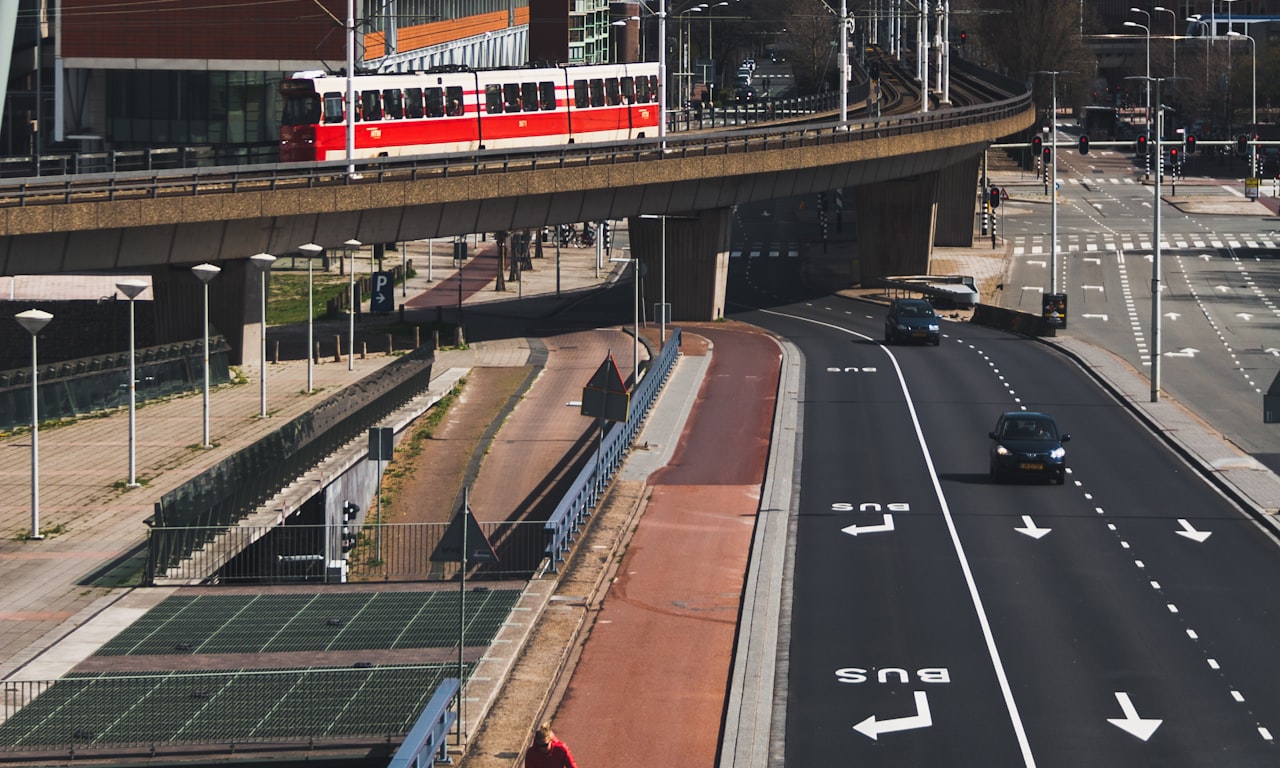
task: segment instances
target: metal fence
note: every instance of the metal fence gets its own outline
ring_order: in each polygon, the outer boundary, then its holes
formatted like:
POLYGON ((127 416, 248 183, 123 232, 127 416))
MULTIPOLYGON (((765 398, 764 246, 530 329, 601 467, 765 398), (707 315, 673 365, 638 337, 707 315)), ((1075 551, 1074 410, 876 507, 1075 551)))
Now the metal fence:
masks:
POLYGON ((265 748, 314 747, 329 743, 389 744, 401 740, 428 711, 440 718, 450 701, 434 695, 441 690, 456 690, 457 664, 425 665, 355 665, 346 667, 78 675, 54 681, 4 681, 0 710, 0 753, 11 758, 21 754, 24 760, 60 756, 83 760, 131 755, 153 758, 162 753, 175 754, 198 744, 203 752, 243 753, 265 748))
MULTIPOLYGON (((448 523, 369 524, 360 527, 350 552, 341 552, 341 526, 309 525, 262 526, 239 525, 222 528, 152 528, 149 533, 149 549, 159 552, 183 551, 186 542, 201 541, 201 546, 187 552, 153 575, 153 584, 181 584, 214 582, 223 584, 380 582, 403 581, 448 581, 459 577, 460 563, 437 559, 448 523)), ((479 522, 481 530, 495 551, 496 559, 468 562, 467 577, 492 580, 529 579, 539 571, 551 539, 542 522, 479 522)))

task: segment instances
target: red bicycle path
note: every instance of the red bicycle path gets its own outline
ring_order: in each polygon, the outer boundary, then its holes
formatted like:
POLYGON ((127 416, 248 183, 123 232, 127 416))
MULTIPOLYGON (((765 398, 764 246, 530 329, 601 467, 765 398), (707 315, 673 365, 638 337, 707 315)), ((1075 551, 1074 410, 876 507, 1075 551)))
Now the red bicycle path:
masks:
POLYGON ((739 613, 770 443, 782 360, 779 344, 766 333, 746 326, 718 327, 699 325, 688 330, 709 340, 711 360, 671 461, 648 477, 650 496, 552 720, 557 735, 569 745, 580 767, 646 768, 657 761, 710 768, 716 764, 739 613))

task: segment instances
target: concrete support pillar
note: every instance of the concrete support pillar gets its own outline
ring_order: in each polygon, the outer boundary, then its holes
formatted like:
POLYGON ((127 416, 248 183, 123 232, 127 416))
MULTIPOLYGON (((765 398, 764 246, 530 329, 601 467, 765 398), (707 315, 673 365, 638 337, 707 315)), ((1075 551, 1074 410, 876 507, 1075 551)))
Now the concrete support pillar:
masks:
MULTIPOLYGON (((225 261, 218 264, 223 270, 209 284, 210 322, 214 333, 222 333, 231 347, 229 362, 234 365, 244 364, 244 350, 249 350, 251 358, 259 346, 260 277, 246 259, 225 261)), ((158 267, 152 271, 157 330, 157 343, 162 344, 196 340, 202 338, 203 286, 188 267, 158 267)))
POLYGON ((661 301, 664 279, 667 304, 671 305, 671 321, 710 321, 724 318, 731 217, 728 207, 683 215, 671 215, 666 218, 666 247, 664 260, 662 242, 663 219, 651 217, 631 217, 628 222, 632 258, 640 260, 642 276, 642 301, 647 317, 656 318, 655 308, 661 301))
POLYGON ((859 239, 859 282, 865 286, 872 284, 876 279, 895 275, 927 274, 935 230, 937 203, 938 173, 929 173, 918 176, 895 180, 882 181, 854 188, 854 201, 859 239))
POLYGON ((946 247, 972 247, 974 229, 980 156, 943 168, 938 175, 938 207, 934 245, 946 247))

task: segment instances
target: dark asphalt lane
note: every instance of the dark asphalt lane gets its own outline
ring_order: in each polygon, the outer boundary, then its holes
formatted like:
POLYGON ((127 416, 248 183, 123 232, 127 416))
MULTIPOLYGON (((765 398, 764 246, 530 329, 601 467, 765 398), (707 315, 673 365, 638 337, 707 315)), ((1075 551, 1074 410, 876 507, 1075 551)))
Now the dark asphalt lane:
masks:
POLYGON ((1275 764, 1280 711, 1267 685, 1280 671, 1263 638, 1276 636, 1280 604, 1264 587, 1280 577, 1275 543, 1158 442, 1072 363, 1040 344, 974 326, 945 324, 941 348, 893 347, 887 351, 840 328, 879 338, 880 315, 843 298, 830 297, 778 311, 819 320, 835 328, 761 313, 749 318, 793 340, 807 357, 801 512, 796 545, 787 744, 788 764, 943 764, 960 752, 992 765, 1136 765, 1275 764), (1000 410, 1022 407, 1051 411, 1074 437, 1068 446, 1073 472, 1064 488, 1039 483, 994 485, 986 479, 987 433, 1000 410), (889 353, 898 362, 939 480, 937 497, 889 353), (1202 544, 1180 534, 1182 522, 1214 531, 1202 544), (876 739, 854 728, 872 713, 882 718, 876 739), (1050 528, 1039 540, 1015 529, 1050 528), (872 526, 855 537, 841 530, 850 525, 872 526), (1018 743, 1019 722, 1026 727, 1027 753, 1018 743), (976 596, 969 591, 964 570, 971 569, 976 596), (891 531, 883 515, 896 502, 891 531), (928 716, 923 718, 918 692, 924 692, 928 716))

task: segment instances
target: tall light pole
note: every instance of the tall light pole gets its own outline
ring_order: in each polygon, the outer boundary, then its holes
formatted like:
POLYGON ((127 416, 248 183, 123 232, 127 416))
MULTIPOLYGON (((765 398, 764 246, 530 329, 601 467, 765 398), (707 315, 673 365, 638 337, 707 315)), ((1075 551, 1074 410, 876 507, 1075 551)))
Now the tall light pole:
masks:
POLYGON ((711 63, 711 75, 708 86, 712 103, 714 104, 719 85, 718 78, 718 70, 714 56, 713 37, 713 28, 712 13, 715 8, 729 6, 728 0, 723 0, 706 7, 708 25, 708 48, 707 57, 711 63))
POLYGON ((1129 11, 1143 14, 1147 20, 1147 24, 1145 25, 1130 21, 1125 21, 1123 25, 1143 29, 1146 36, 1146 67, 1145 76, 1147 81, 1146 90, 1146 111, 1145 120, 1148 137, 1150 138, 1151 124, 1151 112, 1152 108, 1150 80, 1151 76, 1150 63, 1150 23, 1151 15, 1148 11, 1132 6, 1129 11))
POLYGON ((205 263, 192 267, 192 271, 203 285, 203 321, 202 325, 203 339, 202 345, 203 365, 203 431, 202 448, 211 448, 210 431, 210 365, 209 342, 209 282, 222 270, 214 265, 205 263))
POLYGON ((29 538, 33 540, 40 540, 44 537, 40 534, 39 516, 38 427, 39 423, 38 410, 38 368, 37 335, 53 318, 53 314, 37 309, 32 309, 16 314, 15 318, 32 336, 32 352, 31 389, 32 393, 31 414, 31 531, 29 538))
POLYGON ((356 300, 354 275, 355 253, 363 244, 359 241, 352 238, 344 242, 350 256, 349 283, 349 337, 348 370, 353 372, 354 364, 354 320, 356 309, 356 300))
POLYGON ((136 345, 135 322, 135 300, 149 285, 143 280, 124 280, 116 283, 116 287, 129 299, 129 374, 128 391, 129 395, 128 414, 128 437, 129 447, 127 488, 139 487, 136 481, 136 345))
POLYGON ((346 27, 346 103, 345 130, 347 170, 349 176, 355 176, 354 159, 355 129, 354 120, 356 108, 354 83, 353 79, 355 74, 354 63, 355 37, 355 0, 347 0, 346 27))
POLYGON ((1177 78, 1176 63, 1177 45, 1179 37, 1177 27, 1177 21, 1178 17, 1176 12, 1170 9, 1159 6, 1154 6, 1152 11, 1169 13, 1172 17, 1172 77, 1177 78))
POLYGON ((1046 74, 1051 76, 1051 104, 1050 135, 1051 203, 1050 258, 1049 294, 1057 294, 1057 195, 1058 188, 1056 168, 1057 164, 1056 89, 1056 79, 1059 74, 1073 74, 1067 71, 1037 71, 1032 74, 1046 74))
MULTIPOLYGON (((659 40, 658 49, 659 79, 658 85, 659 111, 659 120, 658 135, 660 140, 664 140, 666 134, 668 73, 666 52, 667 46, 666 17, 667 17, 666 0, 659 0, 658 23, 658 36, 659 40)), ((665 141, 662 146, 665 150, 665 141)))
MULTIPOLYGON (((1242 37, 1247 39, 1250 44, 1252 75, 1252 96, 1251 119, 1249 132, 1252 136, 1257 126, 1256 103, 1257 89, 1256 66, 1256 41, 1248 34, 1231 30, 1226 34, 1230 37, 1242 37)), ((1251 176, 1256 177, 1257 173, 1256 164, 1257 150, 1255 146, 1250 153, 1250 162, 1251 176)))
POLYGON ((267 275, 275 258, 272 254, 260 253, 250 257, 250 261, 260 271, 260 290, 261 294, 260 317, 260 417, 264 419, 267 415, 266 385, 267 375, 266 359, 267 341, 266 321, 267 317, 267 275))
POLYGON ((314 341, 313 336, 314 307, 313 300, 313 261, 324 249, 319 245, 312 243, 307 243, 299 246, 299 250, 307 256, 308 267, 307 316, 307 391, 309 395, 313 390, 314 341))

